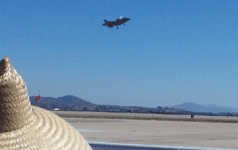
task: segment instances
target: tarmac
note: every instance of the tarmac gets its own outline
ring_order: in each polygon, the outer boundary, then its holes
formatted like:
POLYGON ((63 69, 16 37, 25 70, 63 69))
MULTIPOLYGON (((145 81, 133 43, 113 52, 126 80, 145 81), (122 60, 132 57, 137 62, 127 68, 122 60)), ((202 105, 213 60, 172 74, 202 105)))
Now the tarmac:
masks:
MULTIPOLYGON (((71 117, 69 115, 71 112, 54 112, 52 113, 68 115, 68 118, 63 117, 66 121, 78 130, 81 134, 87 141, 102 142, 122 143, 135 144, 157 145, 166 146, 176 146, 204 148, 209 148, 238 149, 238 123, 223 123, 215 121, 216 122, 201 122, 183 121, 153 120, 127 119, 113 119, 97 118, 101 115, 98 113, 96 118, 80 118, 76 117, 77 114, 79 117, 81 112, 72 112, 72 113, 76 116, 71 117)), ((119 113, 122 118, 128 115, 133 115, 130 113, 119 113)), ((217 120, 227 119, 227 117, 214 117, 213 119, 217 120)), ((105 113, 108 115, 116 115, 113 113, 105 113)), ((90 115, 91 113, 83 112, 85 116, 85 113, 90 115)), ((213 118, 209 116, 209 121, 213 118)), ((187 117, 185 116, 176 116, 179 117, 187 117)), ((167 115, 168 118, 172 116, 167 115)), ((231 118, 236 120, 238 118, 231 118)), ((200 116, 200 118, 205 118, 204 117, 200 116)), ((166 118, 166 115, 162 117, 166 118)))

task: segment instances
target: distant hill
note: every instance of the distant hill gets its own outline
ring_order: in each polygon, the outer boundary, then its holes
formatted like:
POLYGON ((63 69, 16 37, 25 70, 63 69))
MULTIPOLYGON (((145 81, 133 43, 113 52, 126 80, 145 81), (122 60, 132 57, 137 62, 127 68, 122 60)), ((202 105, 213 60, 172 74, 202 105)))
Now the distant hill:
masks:
POLYGON ((49 110, 53 110, 56 108, 60 109, 58 110, 69 111, 87 111, 108 112, 117 112, 138 113, 145 113, 166 114, 172 114, 189 115, 193 114, 202 115, 225 115, 238 112, 238 109, 233 107, 225 107, 214 105, 201 105, 193 103, 185 103, 178 105, 177 105, 172 108, 158 106, 157 108, 152 108, 136 106, 129 106, 109 105, 105 105, 95 104, 77 97, 72 95, 67 95, 60 97, 56 98, 52 97, 43 97, 36 102, 34 101, 36 97, 37 96, 31 96, 30 99, 32 105, 40 107, 49 110))
POLYGON ((107 112, 117 112, 146 113, 168 114, 191 114, 191 112, 187 111, 179 111, 173 108, 165 108, 158 106, 157 108, 153 108, 134 106, 128 106, 110 105, 106 105, 94 104, 92 103, 72 95, 67 95, 65 96, 56 98, 50 97, 43 97, 36 102, 34 101, 36 97, 37 96, 31 96, 30 99, 32 105, 41 107, 42 108, 49 110, 54 110, 55 108, 59 108, 59 110, 70 111, 88 111, 107 112))
POLYGON ((81 110, 85 110, 89 109, 90 110, 94 110, 97 106, 97 105, 82 99, 71 95, 67 95, 65 96, 56 98, 50 97, 43 97, 36 102, 34 101, 36 97, 37 96, 31 96, 30 99, 32 105, 41 107, 49 110, 53 110, 55 108, 59 108, 61 110, 73 110, 77 111, 81 110))
POLYGON ((173 106, 173 108, 177 108, 186 110, 196 112, 210 112, 214 113, 227 112, 234 113, 238 112, 238 108, 233 107, 221 106, 211 104, 209 105, 200 105, 195 103, 189 102, 185 102, 187 103, 183 103, 179 105, 173 106))
POLYGON ((194 103, 190 102, 192 103, 189 102, 185 102, 187 103, 183 103, 179 105, 173 106, 173 108, 177 108, 191 111, 196 112, 209 112, 209 109, 208 108, 198 104, 194 103))

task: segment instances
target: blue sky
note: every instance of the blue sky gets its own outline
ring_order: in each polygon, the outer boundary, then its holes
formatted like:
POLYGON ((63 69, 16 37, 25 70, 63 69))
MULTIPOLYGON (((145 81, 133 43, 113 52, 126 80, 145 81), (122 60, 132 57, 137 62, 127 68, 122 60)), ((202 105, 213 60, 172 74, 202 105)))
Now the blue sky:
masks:
POLYGON ((200 104, 213 104, 238 107, 238 71, 237 67, 238 59, 238 14, 238 3, 234 0, 202 0, 198 1, 188 0, 179 1, 175 0, 91 0, 84 1, 72 0, 65 1, 61 0, 34 0, 12 1, 0 1, 0 57, 9 56, 15 68, 24 79, 28 87, 29 96, 37 95, 40 88, 42 96, 58 97, 66 95, 73 95, 97 104, 127 105, 153 107, 162 106, 171 106, 187 102, 192 102, 200 104), (132 18, 125 26, 119 26, 119 29, 102 26, 104 18, 112 22, 121 16, 132 18))

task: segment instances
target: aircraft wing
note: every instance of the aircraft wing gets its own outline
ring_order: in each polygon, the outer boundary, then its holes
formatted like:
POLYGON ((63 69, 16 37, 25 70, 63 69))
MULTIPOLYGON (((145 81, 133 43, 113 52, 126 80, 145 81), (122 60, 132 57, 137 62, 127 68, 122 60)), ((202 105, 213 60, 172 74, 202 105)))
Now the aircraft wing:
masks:
POLYGON ((108 24, 107 27, 113 27, 113 25, 112 24, 108 24))
POLYGON ((115 22, 111 21, 109 22, 107 22, 107 27, 112 27, 116 25, 115 22))
POLYGON ((116 23, 118 24, 116 25, 120 25, 124 23, 120 21, 116 23))

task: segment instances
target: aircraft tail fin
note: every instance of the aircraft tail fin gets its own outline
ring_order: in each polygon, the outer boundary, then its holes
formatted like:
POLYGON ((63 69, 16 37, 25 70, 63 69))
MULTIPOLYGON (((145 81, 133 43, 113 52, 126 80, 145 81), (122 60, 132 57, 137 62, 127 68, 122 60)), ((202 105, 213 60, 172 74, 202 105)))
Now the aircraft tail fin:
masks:
POLYGON ((104 22, 105 20, 105 23, 108 22, 105 18, 104 22))

